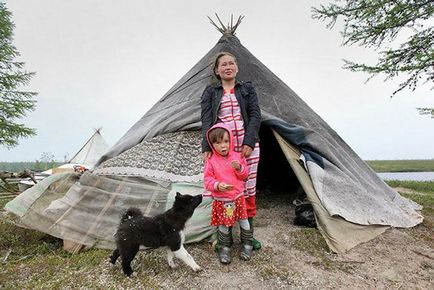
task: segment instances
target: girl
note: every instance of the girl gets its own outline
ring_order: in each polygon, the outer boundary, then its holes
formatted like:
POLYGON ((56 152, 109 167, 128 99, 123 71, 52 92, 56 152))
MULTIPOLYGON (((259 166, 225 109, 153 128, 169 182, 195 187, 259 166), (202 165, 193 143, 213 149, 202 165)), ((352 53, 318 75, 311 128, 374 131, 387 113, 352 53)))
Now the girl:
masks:
POLYGON ((240 153, 234 151, 234 139, 230 128, 223 123, 219 123, 210 128, 207 133, 207 139, 213 153, 208 159, 205 164, 204 175, 204 183, 205 189, 213 196, 211 225, 218 226, 218 239, 219 243, 218 254, 220 262, 228 265, 231 261, 231 253, 232 235, 229 229, 237 221, 239 222, 241 231, 241 242, 242 246, 240 256, 242 260, 250 260, 253 248, 252 243, 253 233, 248 222, 246 204, 244 196, 244 181, 248 176, 248 170, 245 158, 241 157, 240 153))
MULTIPOLYGON (((256 214, 256 204, 255 200, 256 188, 256 174, 259 161, 259 131, 261 119, 261 114, 255 90, 251 82, 241 82, 236 79, 238 68, 235 56, 227 52, 221 52, 216 57, 212 69, 213 74, 218 80, 217 84, 211 85, 205 88, 201 100, 201 109, 202 133, 203 137, 202 144, 203 159, 206 160, 211 156, 211 150, 206 138, 206 133, 212 125, 221 122, 229 126, 234 136, 234 150, 241 153, 241 157, 245 157, 248 165, 249 175, 246 182, 245 198, 246 202, 248 219, 250 224, 250 227, 253 231, 253 218, 256 214)), ((260 249, 261 245, 259 241, 253 239, 253 245, 254 249, 260 249)))

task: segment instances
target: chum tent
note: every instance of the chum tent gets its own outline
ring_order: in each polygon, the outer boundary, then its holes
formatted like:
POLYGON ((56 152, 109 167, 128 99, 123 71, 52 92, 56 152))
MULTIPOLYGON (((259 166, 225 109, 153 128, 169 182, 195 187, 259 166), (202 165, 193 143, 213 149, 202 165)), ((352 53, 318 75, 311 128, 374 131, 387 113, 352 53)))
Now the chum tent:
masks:
MULTIPOLYGON (((110 148, 106 141, 103 137, 101 133, 102 128, 98 128, 100 129, 95 129, 95 132, 91 136, 66 164, 59 166, 58 169, 72 170, 75 165, 83 166, 88 169, 92 169, 96 165, 98 161, 110 148)), ((41 173, 48 174, 53 174, 53 168, 48 170, 41 173)))
POLYGON ((101 134, 101 128, 97 129, 96 128, 94 133, 87 141, 82 147, 71 159, 68 163, 75 164, 81 164, 88 168, 92 168, 96 165, 98 161, 102 156, 104 154, 109 150, 109 146, 101 134))
MULTIPOLYGON (((77 166, 85 167, 87 169, 92 169, 100 158, 109 150, 109 146, 101 134, 101 128, 95 129, 95 131, 92 135, 84 144, 74 156, 66 163, 54 168, 51 168, 40 173, 36 173, 34 177, 38 183, 43 179, 50 175, 54 173, 65 172, 70 172, 74 171, 74 167, 77 166)), ((21 192, 35 185, 34 180, 27 178, 20 181, 18 185, 21 192)))
MULTIPOLYGON (((212 49, 179 80, 99 161, 95 169, 80 176, 69 174, 58 174, 51 176, 8 203, 5 209, 19 216, 22 224, 60 238, 85 245, 106 248, 114 248, 114 236, 121 212, 130 206, 137 206, 147 215, 155 215, 170 207, 176 192, 199 194, 203 192, 202 180, 200 100, 204 88, 212 82, 211 64, 217 52, 228 51, 236 56, 240 71, 237 77, 243 81, 252 81, 256 89, 262 113, 260 136, 261 148, 261 159, 258 170, 258 186, 283 187, 296 184, 301 186, 313 206, 318 228, 333 252, 343 252, 380 234, 390 227, 412 227, 422 222, 423 217, 416 211, 422 209, 419 205, 401 196, 382 181, 370 167, 339 137, 337 133, 292 90, 243 46, 234 34, 239 22, 234 26, 220 29, 223 35, 212 49)), ((211 201, 205 199, 186 226, 186 242, 200 241, 211 235, 216 230, 209 226, 211 201)))

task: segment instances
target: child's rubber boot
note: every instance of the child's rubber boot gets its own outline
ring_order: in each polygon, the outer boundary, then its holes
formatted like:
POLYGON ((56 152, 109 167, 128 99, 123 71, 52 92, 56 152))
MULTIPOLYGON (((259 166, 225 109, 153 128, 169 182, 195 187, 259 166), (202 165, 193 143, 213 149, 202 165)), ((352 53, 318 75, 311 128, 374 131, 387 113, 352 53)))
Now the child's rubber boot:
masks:
POLYGON ((223 264, 230 264, 232 260, 231 255, 231 248, 232 244, 231 242, 232 238, 232 234, 230 230, 228 234, 222 232, 218 229, 218 248, 217 252, 218 252, 219 261, 223 264))
MULTIPOLYGON (((218 237, 216 242, 215 240, 214 247, 214 251, 218 252, 219 248, 220 248, 218 240, 218 237)), ((232 227, 229 227, 229 233, 231 237, 231 248, 234 243, 234 239, 232 235, 232 227)))
MULTIPOLYGON (((214 249, 217 253, 218 252, 220 245, 219 247, 218 237, 217 235, 217 239, 213 245, 214 245, 214 249)), ((233 238, 232 231, 232 227, 229 227, 230 240, 230 244, 232 247, 233 243, 233 238)))
POLYGON ((240 258, 245 261, 249 261, 251 259, 253 251, 253 229, 247 230, 241 228, 241 235, 240 237, 241 241, 241 245, 240 258))
MULTIPOLYGON (((260 242, 254 238, 253 239, 252 243, 253 247, 253 250, 258 250, 262 248, 262 246, 260 242)), ((254 228, 253 223, 253 217, 251 217, 249 218, 248 219, 250 225, 250 229, 252 229, 252 232, 254 228)))

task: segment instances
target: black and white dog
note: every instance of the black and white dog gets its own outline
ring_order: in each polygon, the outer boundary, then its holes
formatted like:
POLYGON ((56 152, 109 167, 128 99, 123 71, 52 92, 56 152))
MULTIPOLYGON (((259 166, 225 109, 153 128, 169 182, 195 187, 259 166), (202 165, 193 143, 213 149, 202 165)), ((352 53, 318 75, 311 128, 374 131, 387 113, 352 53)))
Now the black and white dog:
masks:
POLYGON ((174 257, 178 258, 188 265, 195 271, 201 270, 192 257, 183 246, 184 238, 183 230, 188 219, 192 216, 195 209, 202 201, 202 196, 181 195, 178 191, 172 208, 161 214, 153 217, 145 217, 139 209, 133 207, 128 209, 122 216, 116 235, 116 248, 110 258, 113 265, 121 255, 123 272, 129 277, 132 273, 131 263, 139 249, 140 245, 150 248, 167 247, 167 259, 170 267, 173 268, 176 266, 173 260, 174 257))

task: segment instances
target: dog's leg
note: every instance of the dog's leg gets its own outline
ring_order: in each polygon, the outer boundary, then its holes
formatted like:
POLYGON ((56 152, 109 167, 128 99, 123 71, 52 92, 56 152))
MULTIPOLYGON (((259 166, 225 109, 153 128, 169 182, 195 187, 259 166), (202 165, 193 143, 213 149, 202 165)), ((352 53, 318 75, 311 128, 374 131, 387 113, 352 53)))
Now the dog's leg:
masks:
POLYGON ((110 262, 113 264, 115 264, 119 256, 119 250, 116 248, 113 252, 111 257, 110 255, 110 262))
POLYGON ((183 245, 185 241, 185 235, 184 231, 180 231, 179 233, 181 241, 181 245, 183 245))
POLYGON ((176 267, 176 265, 173 259, 174 257, 174 256, 173 252, 169 249, 167 249, 167 257, 168 263, 169 265, 172 269, 176 267))
POLYGON ((186 250, 182 244, 179 250, 173 252, 174 256, 181 260, 186 264, 191 267, 194 271, 200 271, 201 269, 202 268, 198 265, 196 263, 193 258, 186 250))
POLYGON ((136 245, 129 245, 131 246, 127 249, 121 249, 121 251, 120 253, 122 257, 122 265, 123 271, 125 275, 130 276, 133 272, 132 268, 131 267, 131 261, 133 260, 139 249, 139 245, 138 244, 136 245))

